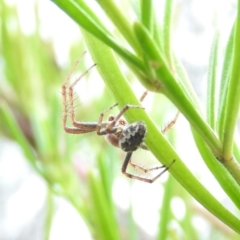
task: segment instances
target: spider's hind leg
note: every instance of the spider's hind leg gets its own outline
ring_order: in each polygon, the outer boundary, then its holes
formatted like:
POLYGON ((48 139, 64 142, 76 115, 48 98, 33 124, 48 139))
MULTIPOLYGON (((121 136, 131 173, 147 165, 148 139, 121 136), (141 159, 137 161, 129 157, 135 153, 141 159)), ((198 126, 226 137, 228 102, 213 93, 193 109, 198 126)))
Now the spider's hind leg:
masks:
POLYGON ((153 183, 156 180, 165 172, 170 168, 175 161, 174 159, 168 166, 163 165, 163 166, 156 167, 148 169, 142 167, 135 164, 131 163, 131 157, 133 153, 134 152, 128 152, 124 160, 122 167, 122 173, 126 176, 130 178, 139 180, 145 182, 149 183, 153 183), (134 175, 126 172, 129 164, 135 167, 136 167, 146 173, 150 171, 156 170, 162 168, 164 168, 164 170, 159 173, 159 174, 152 178, 146 178, 134 175))

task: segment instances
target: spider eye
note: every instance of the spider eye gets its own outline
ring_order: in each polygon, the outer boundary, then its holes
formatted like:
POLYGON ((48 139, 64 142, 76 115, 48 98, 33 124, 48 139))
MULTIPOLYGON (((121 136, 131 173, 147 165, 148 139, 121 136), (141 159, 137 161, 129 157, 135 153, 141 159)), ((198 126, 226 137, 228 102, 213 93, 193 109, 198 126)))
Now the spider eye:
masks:
POLYGON ((126 124, 127 123, 123 120, 121 120, 120 119, 119 124, 125 126, 126 124))
POLYGON ((113 121, 114 120, 114 116, 109 116, 108 121, 113 121))

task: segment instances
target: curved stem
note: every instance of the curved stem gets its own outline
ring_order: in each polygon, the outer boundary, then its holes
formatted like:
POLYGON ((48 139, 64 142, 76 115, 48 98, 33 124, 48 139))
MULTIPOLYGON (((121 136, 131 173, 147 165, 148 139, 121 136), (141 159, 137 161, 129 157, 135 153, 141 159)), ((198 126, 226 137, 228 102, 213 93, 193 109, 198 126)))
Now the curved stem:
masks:
MULTIPOLYGON (((169 165, 172 160, 175 159, 177 160, 169 170, 169 171, 175 178, 191 195, 211 212, 233 229, 240 234, 240 221, 218 202, 204 186, 198 181, 181 160, 180 158, 163 136, 148 116, 145 111, 136 109, 131 111, 126 112, 125 117, 129 122, 133 122, 141 120, 147 125, 148 131, 147 137, 145 142, 150 151, 155 155, 155 157, 165 165, 169 165)), ((97 68, 106 85, 113 95, 120 107, 121 107, 127 104, 141 104, 135 96, 130 86, 122 74, 116 61, 110 49, 96 39, 85 31, 82 32, 94 61, 98 64, 97 68)))

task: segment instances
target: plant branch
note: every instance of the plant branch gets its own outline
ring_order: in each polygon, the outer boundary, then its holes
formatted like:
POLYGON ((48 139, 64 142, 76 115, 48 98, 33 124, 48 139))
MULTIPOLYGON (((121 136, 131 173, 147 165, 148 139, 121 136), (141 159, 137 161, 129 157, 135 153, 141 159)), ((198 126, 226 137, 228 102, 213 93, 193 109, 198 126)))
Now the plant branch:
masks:
MULTIPOLYGON (((218 202, 208 191, 195 177, 186 167, 180 159, 179 157, 166 140, 153 123, 144 110, 132 110, 126 112, 125 117, 129 122, 133 122, 141 120, 146 123, 148 130, 146 141, 145 141, 148 147, 158 160, 162 162, 164 165, 168 165, 174 158, 176 161, 169 171, 186 190, 211 212, 236 231, 240 233, 240 221, 218 202)), ((94 60, 97 64, 97 68, 105 83, 118 103, 120 108, 127 104, 141 104, 134 95, 129 85, 123 76, 110 49, 100 42, 90 34, 83 30, 83 34, 88 46, 88 48, 94 60)))
MULTIPOLYGON (((232 154, 234 142, 234 134, 238 116, 239 111, 240 95, 240 70, 239 72, 240 53, 240 0, 238 0, 237 14, 234 31, 233 55, 229 79, 228 89, 226 101, 226 109, 223 133, 224 131, 223 140, 223 157, 222 161, 229 167, 232 168, 231 163, 225 163, 232 160, 233 158, 232 154)), ((240 176, 240 168, 238 173, 240 176)), ((235 170, 232 169, 231 172, 235 170)))

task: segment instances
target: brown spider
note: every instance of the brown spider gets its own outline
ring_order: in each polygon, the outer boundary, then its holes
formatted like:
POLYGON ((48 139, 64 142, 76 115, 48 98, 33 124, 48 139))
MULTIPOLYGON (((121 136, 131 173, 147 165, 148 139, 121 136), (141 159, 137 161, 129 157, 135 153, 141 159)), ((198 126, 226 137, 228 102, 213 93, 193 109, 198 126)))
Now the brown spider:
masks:
MULTIPOLYGON (((141 106, 128 104, 124 106, 117 116, 110 116, 107 121, 103 121, 104 114, 109 111, 119 104, 115 104, 101 113, 99 117, 98 122, 79 122, 75 120, 73 98, 73 91, 74 87, 96 64, 93 65, 74 81, 68 88, 68 93, 67 90, 67 85, 69 81, 71 73, 76 66, 78 62, 77 60, 70 74, 62 86, 63 112, 63 125, 64 129, 67 133, 76 134, 82 134, 91 132, 95 132, 99 135, 105 135, 105 140, 112 145, 120 148, 127 153, 122 166, 122 173, 128 177, 149 183, 152 183, 171 167, 175 160, 172 161, 169 166, 159 166, 151 168, 145 168, 131 162, 131 157, 134 151, 140 148, 148 150, 147 146, 143 142, 145 138, 147 132, 147 128, 144 122, 140 121, 129 124, 122 118, 123 114, 129 109, 135 108, 136 109, 145 109, 141 106), (162 168, 165 169, 162 171, 152 179, 142 177, 131 174, 126 172, 127 170, 128 164, 144 172, 145 173, 162 168), (66 126, 67 116, 67 95, 68 95, 70 107, 70 117, 73 127, 66 126)), ((164 133, 170 129, 175 123, 177 119, 179 112, 175 117, 162 131, 164 133)), ((143 101, 148 92, 144 92, 139 101, 143 101)))

